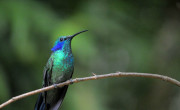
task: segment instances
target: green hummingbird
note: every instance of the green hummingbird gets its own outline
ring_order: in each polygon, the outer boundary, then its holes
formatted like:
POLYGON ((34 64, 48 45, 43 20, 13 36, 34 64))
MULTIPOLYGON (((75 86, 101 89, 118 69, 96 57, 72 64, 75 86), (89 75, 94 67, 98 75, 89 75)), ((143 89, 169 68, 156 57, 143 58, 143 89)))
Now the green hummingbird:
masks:
MULTIPOLYGON (((74 60, 71 48, 71 42, 74 37, 79 34, 88 31, 86 30, 82 31, 81 31, 73 35, 67 36, 62 36, 57 39, 55 43, 53 48, 51 49, 52 53, 44 69, 43 83, 43 87, 49 86, 55 84, 63 82, 67 80, 71 79, 73 73, 74 67, 74 60)), ((34 110, 58 110, 58 109, 61 105, 66 93, 67 89, 68 89, 68 85, 65 86, 60 88, 56 88, 52 90, 41 93, 40 93, 36 103, 35 106, 34 110)))

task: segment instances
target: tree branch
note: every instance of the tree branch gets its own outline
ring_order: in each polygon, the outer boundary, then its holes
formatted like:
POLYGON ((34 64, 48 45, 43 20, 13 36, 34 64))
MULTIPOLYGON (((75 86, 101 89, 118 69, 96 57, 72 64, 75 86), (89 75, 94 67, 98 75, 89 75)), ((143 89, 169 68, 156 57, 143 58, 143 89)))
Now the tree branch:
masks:
POLYGON ((11 104, 11 103, 26 97, 40 93, 46 91, 51 90, 55 88, 60 87, 74 83, 77 83, 83 81, 94 80, 107 78, 114 77, 142 77, 158 79, 165 81, 180 87, 180 82, 177 80, 167 76, 156 74, 145 73, 141 73, 125 72, 116 72, 118 73, 114 73, 99 75, 97 75, 93 73, 93 76, 86 77, 82 78, 77 78, 70 80, 65 81, 65 82, 54 85, 53 85, 39 89, 25 93, 24 94, 13 97, 7 101, 3 103, 0 105, 0 109, 10 104, 11 104))

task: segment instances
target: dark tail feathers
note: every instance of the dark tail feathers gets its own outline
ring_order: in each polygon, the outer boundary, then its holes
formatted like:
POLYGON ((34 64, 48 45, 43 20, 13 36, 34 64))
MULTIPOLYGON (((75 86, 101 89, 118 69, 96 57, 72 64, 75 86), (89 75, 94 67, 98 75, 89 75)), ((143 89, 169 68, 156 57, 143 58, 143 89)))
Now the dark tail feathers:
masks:
POLYGON ((34 110, 45 110, 45 103, 43 98, 42 93, 40 93, 37 101, 35 105, 35 106, 34 110))

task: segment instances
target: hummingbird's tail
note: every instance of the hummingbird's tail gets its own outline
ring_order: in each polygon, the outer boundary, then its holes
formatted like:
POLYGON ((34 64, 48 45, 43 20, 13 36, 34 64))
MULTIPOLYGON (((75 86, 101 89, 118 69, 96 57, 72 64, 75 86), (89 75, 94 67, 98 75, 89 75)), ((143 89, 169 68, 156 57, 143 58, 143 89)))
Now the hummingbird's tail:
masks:
POLYGON ((54 96, 52 96, 54 100, 50 103, 48 104, 46 104, 43 96, 42 93, 40 93, 36 103, 35 106, 34 110, 58 110, 58 109, 61 105, 67 91, 68 87, 66 84, 64 87, 58 88, 57 87, 56 92, 54 96))
POLYGON ((45 110, 45 103, 43 99, 42 93, 40 93, 37 101, 35 105, 35 106, 34 110, 45 110))

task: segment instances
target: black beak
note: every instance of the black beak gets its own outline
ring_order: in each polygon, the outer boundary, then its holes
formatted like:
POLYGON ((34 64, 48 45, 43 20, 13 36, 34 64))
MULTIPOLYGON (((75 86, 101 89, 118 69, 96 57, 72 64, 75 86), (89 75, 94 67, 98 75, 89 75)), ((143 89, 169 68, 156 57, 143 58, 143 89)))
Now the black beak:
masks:
POLYGON ((88 31, 89 30, 85 30, 81 31, 77 33, 73 34, 75 35, 67 36, 67 38, 71 38, 71 39, 77 35, 84 32, 88 31))

